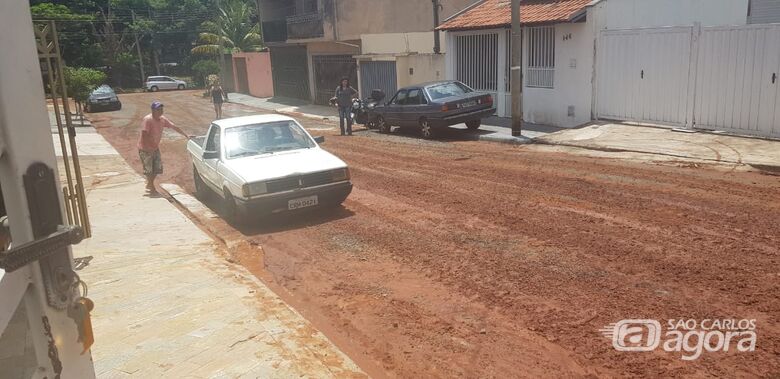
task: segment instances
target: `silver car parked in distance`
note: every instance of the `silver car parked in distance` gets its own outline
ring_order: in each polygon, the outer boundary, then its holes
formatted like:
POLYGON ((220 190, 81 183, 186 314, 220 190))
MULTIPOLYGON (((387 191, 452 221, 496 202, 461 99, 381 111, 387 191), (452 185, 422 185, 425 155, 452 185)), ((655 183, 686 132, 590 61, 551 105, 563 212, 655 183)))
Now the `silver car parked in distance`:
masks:
POLYGON ((159 90, 173 90, 177 89, 182 90, 186 88, 186 82, 166 76, 151 76, 147 78, 144 86, 147 91, 155 92, 159 90))

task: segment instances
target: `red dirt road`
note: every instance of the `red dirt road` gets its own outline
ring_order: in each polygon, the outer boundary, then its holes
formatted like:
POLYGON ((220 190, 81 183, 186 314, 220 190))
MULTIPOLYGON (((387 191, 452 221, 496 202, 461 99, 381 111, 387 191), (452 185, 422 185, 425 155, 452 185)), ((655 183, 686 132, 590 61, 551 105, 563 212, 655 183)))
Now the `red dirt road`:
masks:
MULTIPOLYGON (((456 134, 446 142, 430 142, 404 136, 359 132, 352 138, 333 136, 330 131, 324 147, 350 163, 355 190, 339 211, 266 221, 250 230, 237 230, 218 219, 205 227, 226 240, 244 239, 263 248, 264 256, 238 251, 235 257, 316 325, 373 377, 570 377, 599 376, 678 377, 735 376, 780 377, 780 177, 750 172, 734 172, 717 168, 652 164, 541 151, 533 146, 516 147, 502 144, 458 141, 456 134), (691 362, 672 352, 618 352, 598 330, 622 319, 678 319, 756 319, 756 351, 739 353, 733 340, 729 352, 706 352, 691 362)), ((91 115, 95 125, 136 170, 140 169, 135 146, 139 118, 146 114, 152 94, 122 95, 123 111, 91 115)), ((214 115, 209 103, 192 91, 154 94, 164 102, 170 119, 192 134, 203 134, 214 115)), ((162 179, 192 190, 190 163, 182 139, 170 138, 162 146, 166 173, 162 179)), ((226 104, 227 116, 264 112, 233 104, 226 104)), ((333 127, 318 121, 300 120, 309 128, 333 127)))

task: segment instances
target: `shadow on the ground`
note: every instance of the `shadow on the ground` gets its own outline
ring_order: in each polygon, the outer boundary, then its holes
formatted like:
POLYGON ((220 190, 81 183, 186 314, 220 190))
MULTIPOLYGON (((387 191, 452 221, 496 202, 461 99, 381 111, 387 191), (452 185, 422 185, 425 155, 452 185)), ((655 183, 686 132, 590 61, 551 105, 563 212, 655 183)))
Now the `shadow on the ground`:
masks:
POLYGON ((310 103, 299 99, 290 98, 286 97, 280 97, 276 96, 269 99, 268 100, 269 102, 286 105, 293 106, 297 106, 310 105, 310 103))
POLYGON ((214 194, 210 194, 206 199, 201 199, 204 205, 220 216, 221 220, 228 224, 245 236, 253 236, 265 234, 282 232, 314 226, 350 217, 356 214, 342 205, 324 205, 311 208, 288 212, 273 214, 263 214, 244 221, 240 224, 228 220, 222 206, 219 202, 220 198, 214 194))
POLYGON ((351 217, 356 214, 342 205, 337 206, 324 206, 295 212, 274 214, 261 216, 254 220, 248 221, 242 225, 231 224, 240 232, 246 236, 251 236, 288 231, 298 229, 314 226, 351 217))
MULTIPOLYGON (((479 129, 475 130, 461 129, 448 127, 446 128, 441 128, 436 130, 434 138, 428 141, 437 142, 448 142, 471 141, 479 140, 479 136, 493 133, 492 131, 482 130, 479 129)), ((390 134, 385 134, 383 135, 424 140, 422 137, 418 128, 410 127, 394 127, 390 134)), ((365 130, 367 132, 380 134, 377 130, 365 130)))

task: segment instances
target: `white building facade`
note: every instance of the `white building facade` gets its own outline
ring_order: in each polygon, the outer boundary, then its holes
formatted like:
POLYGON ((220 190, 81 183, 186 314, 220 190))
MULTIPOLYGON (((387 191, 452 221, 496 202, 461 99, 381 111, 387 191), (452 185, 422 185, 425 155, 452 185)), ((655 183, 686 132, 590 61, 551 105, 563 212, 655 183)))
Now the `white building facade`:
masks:
MULTIPOLYGON (((732 88, 744 87, 741 80, 749 74, 756 77, 755 88, 764 87, 758 93, 763 97, 772 97, 763 104, 735 106, 734 114, 745 114, 750 107, 766 109, 776 97, 780 109, 780 92, 773 94, 780 80, 771 81, 776 70, 772 61, 766 62, 762 72, 746 73, 747 67, 708 62, 719 53, 735 57, 746 57, 743 61, 766 59, 756 56, 765 44, 770 51, 780 50, 780 39, 774 48, 775 25, 747 26, 748 21, 761 19, 762 14, 756 14, 757 7, 747 0, 580 0, 523 2, 523 121, 565 127, 574 127, 600 118, 715 128, 774 137, 780 130, 774 130, 771 122, 775 117, 780 123, 780 111, 775 115, 748 115, 747 119, 766 120, 748 125, 733 115, 715 117, 707 113, 704 93, 715 90, 733 93, 732 88), (707 84, 723 65, 722 75, 726 76, 725 87, 709 88, 707 84), (715 33, 723 28, 735 30, 725 38, 716 39, 715 33), (739 44, 752 42, 753 50, 733 48, 739 44), (700 39, 713 45, 699 49, 700 39), (710 57, 699 57, 699 50, 710 57)), ((447 30, 447 78, 460 80, 476 89, 492 93, 497 100, 497 115, 510 117, 509 57, 511 50, 509 43, 510 10, 507 2, 486 0, 482 4, 446 21, 440 28, 447 30)))

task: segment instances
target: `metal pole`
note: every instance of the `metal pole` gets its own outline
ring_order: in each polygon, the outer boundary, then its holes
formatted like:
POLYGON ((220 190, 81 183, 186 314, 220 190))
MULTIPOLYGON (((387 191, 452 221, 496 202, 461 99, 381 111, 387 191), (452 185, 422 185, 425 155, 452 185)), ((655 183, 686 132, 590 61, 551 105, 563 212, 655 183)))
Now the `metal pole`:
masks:
POLYGON ((440 32, 436 29, 439 25, 440 21, 440 17, 439 10, 441 6, 438 0, 432 0, 433 6, 434 28, 434 47, 433 49, 435 54, 439 54, 441 50, 440 45, 440 32))
MULTIPOLYGON (((223 27, 220 25, 218 25, 219 29, 219 38, 218 51, 220 58, 220 77, 219 79, 221 84, 225 82, 227 74, 226 71, 226 64, 224 55, 223 38, 224 38, 223 31, 223 27)), ((216 0, 216 4, 217 8, 221 10, 220 5, 220 0, 216 0)), ((237 87, 237 83, 234 83, 234 87, 237 87)), ((236 88, 233 89, 236 90, 236 88)))
POLYGON ((521 16, 521 11, 520 0, 512 0, 511 7, 512 14, 511 35, 511 92, 512 104, 511 108, 512 122, 512 136, 521 136, 523 118, 522 97, 522 86, 523 82, 522 73, 522 50, 523 46, 522 41, 521 16))
MULTIPOLYGON (((146 80, 145 75, 143 62, 141 50, 139 40, 136 32, 134 29, 133 33, 137 50, 140 71, 141 77, 141 85, 143 86, 146 80)), ((135 24, 135 13, 132 9, 131 11, 132 19, 135 24)))

